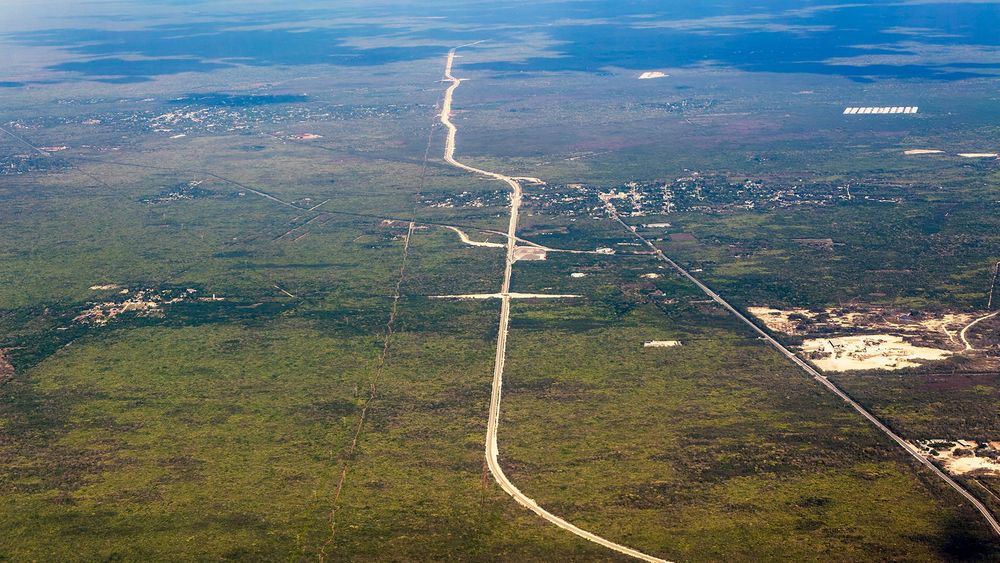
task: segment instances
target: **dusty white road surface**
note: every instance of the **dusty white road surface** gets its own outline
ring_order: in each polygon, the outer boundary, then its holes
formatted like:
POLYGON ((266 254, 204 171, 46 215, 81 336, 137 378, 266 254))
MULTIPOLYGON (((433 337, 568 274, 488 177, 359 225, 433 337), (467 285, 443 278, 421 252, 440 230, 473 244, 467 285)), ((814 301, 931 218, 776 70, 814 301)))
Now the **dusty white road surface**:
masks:
POLYGON ((500 294, 501 310, 487 429, 485 454, 489 470, 500 487, 516 501, 549 522, 582 538, 623 554, 648 562, 665 562, 663 560, 611 541, 578 527, 544 509, 518 489, 506 476, 498 460, 499 454, 497 437, 511 298, 510 288, 515 249, 519 210, 522 196, 522 188, 518 180, 513 177, 472 167, 455 160, 454 156, 456 145, 457 128, 451 121, 453 94, 462 82, 452 74, 456 49, 452 49, 447 55, 444 77, 450 84, 445 93, 439 121, 447 128, 444 159, 447 163, 457 168, 506 183, 511 189, 511 207, 507 233, 505 267, 500 294))
POLYGON ((506 244, 488 242, 474 241, 463 231, 457 227, 447 226, 446 228, 451 230, 457 233, 463 243, 471 246, 495 248, 505 248, 506 244))
POLYGON ((966 337, 968 330, 980 322, 996 316, 1000 311, 997 311, 977 318, 963 328, 959 334, 960 338, 964 345, 966 351, 974 351, 975 349, 967 339, 966 337))

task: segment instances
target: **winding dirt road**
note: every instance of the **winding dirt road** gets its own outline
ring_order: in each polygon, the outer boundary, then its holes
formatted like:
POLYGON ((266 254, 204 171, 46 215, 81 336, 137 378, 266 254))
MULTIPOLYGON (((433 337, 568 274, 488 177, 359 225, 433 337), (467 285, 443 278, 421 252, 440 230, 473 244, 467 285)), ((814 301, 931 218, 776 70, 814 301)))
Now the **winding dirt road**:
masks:
POLYGON ((522 198, 522 187, 516 178, 472 167, 455 160, 454 156, 456 145, 457 128, 451 121, 452 105, 454 92, 461 85, 461 80, 453 76, 452 71, 456 50, 452 48, 447 57, 444 78, 451 83, 445 93, 439 121, 448 129, 443 159, 449 164, 462 170, 504 182, 511 188, 511 207, 507 233, 505 266, 500 295, 501 309, 487 428, 485 453, 489 470, 500 487, 516 501, 547 521, 584 539, 620 553, 648 562, 665 563, 665 561, 611 541, 576 526, 544 509, 518 489, 506 476, 499 462, 498 431, 501 397, 510 313, 511 295, 510 288, 515 249, 517 242, 516 234, 519 210, 522 198))
POLYGON ((966 351, 974 351, 975 349, 966 337, 968 330, 980 322, 993 317, 1000 313, 1000 311, 996 311, 977 318, 964 327, 959 334, 960 338, 964 345, 966 351))

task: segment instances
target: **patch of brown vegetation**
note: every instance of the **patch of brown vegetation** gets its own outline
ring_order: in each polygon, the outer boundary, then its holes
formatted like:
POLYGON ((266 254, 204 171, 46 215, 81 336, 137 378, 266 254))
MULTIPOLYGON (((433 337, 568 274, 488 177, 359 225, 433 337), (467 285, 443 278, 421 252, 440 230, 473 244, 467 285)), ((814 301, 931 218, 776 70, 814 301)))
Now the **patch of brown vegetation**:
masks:
POLYGON ((991 386, 996 385, 998 377, 997 373, 977 373, 973 374, 963 373, 947 373, 945 374, 935 374, 927 377, 924 381, 917 389, 921 391, 934 392, 960 391, 974 388, 978 386, 991 386))
POLYGON ((9 350, 0 348, 0 385, 13 378, 15 374, 15 370, 6 354, 9 350))
POLYGON ((833 250, 834 244, 833 239, 829 238, 812 239, 808 238, 801 238, 799 239, 793 239, 794 242, 806 247, 826 250, 833 250))

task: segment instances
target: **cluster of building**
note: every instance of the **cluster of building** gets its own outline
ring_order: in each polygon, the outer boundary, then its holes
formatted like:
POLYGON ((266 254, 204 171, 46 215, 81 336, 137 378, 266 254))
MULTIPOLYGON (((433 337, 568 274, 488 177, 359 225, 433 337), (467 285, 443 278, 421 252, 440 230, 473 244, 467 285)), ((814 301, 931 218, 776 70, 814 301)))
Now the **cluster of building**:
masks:
MULTIPOLYGON (((107 324, 124 313, 134 312, 141 316, 160 316, 162 305, 167 305, 187 300, 208 301, 220 301, 224 299, 214 294, 210 297, 193 298, 197 290, 190 288, 178 293, 173 290, 165 290, 143 289, 133 293, 127 288, 118 292, 119 298, 102 302, 92 303, 91 307, 83 311, 72 320, 77 323, 102 326, 107 324)), ((112 284, 91 286, 94 291, 104 291, 117 289, 118 285, 112 284)))
POLYGON ((847 107, 843 112, 844 115, 866 114, 914 114, 918 112, 918 107, 914 106, 894 106, 892 107, 847 107))

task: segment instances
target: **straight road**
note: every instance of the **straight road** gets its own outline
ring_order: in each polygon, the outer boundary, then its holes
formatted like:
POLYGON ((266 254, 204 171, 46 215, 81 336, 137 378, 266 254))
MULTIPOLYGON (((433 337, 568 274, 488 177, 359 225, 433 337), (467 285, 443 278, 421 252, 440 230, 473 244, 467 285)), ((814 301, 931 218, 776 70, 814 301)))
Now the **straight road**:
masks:
POLYGON ((966 499, 979 511, 994 533, 1000 536, 1000 525, 986 506, 961 485, 942 471, 925 457, 912 445, 904 440, 864 407, 855 401, 836 385, 754 323, 747 317, 715 292, 668 257, 653 244, 621 219, 614 206, 608 199, 604 199, 605 205, 614 220, 620 224, 653 251, 657 258, 664 262, 698 287, 709 297, 747 325, 764 340, 822 385, 839 397, 876 427, 880 431, 895 442, 914 458, 966 499))

